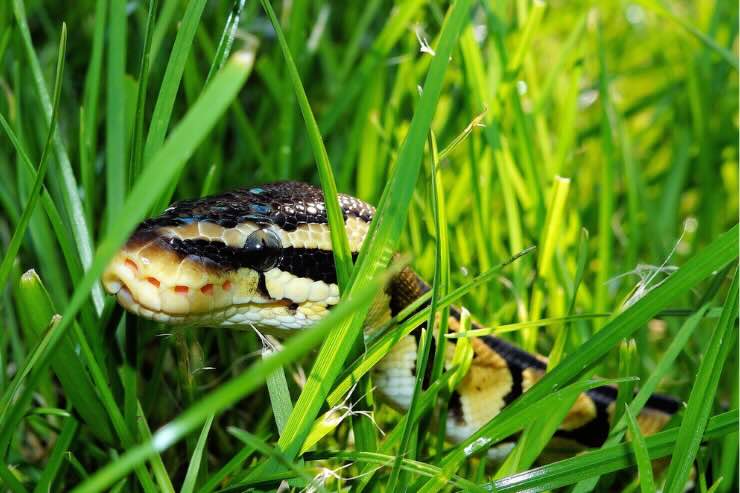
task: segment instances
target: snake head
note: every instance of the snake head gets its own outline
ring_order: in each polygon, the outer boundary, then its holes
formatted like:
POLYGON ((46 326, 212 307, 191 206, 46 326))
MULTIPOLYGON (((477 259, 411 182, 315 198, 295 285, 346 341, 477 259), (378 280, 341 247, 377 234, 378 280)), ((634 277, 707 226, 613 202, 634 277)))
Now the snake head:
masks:
MULTIPOLYGON (((235 191, 211 197, 174 203, 161 216, 143 221, 110 263, 102 278, 103 286, 127 310, 140 316, 165 323, 216 326, 225 325, 271 327, 282 329, 297 329, 312 323, 325 315, 329 307, 339 301, 328 224, 321 189, 301 183, 280 183, 235 191)), ((339 201, 345 215, 345 224, 353 253, 359 251, 373 213, 373 208, 352 197, 340 196, 339 201)))

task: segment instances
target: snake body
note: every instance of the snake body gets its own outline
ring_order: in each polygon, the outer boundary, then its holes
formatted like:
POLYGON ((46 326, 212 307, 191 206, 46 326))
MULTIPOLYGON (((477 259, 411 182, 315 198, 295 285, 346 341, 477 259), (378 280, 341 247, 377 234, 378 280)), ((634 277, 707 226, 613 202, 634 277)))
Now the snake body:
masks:
MULTIPOLYGON (((102 278, 105 289, 129 312, 164 323, 209 326, 253 327, 279 334, 307 327, 321 318, 340 301, 323 193, 319 188, 303 183, 285 182, 237 190, 216 196, 177 202, 157 217, 143 222, 111 262, 102 278)), ((474 355, 469 370, 450 397, 446 431, 449 439, 458 443, 472 434, 545 375, 546 361, 494 336, 471 338, 474 355)), ((561 424, 557 435, 590 447, 601 445, 607 437, 616 399, 616 388, 603 385, 580 395, 561 424)), ((400 340, 373 370, 375 388, 395 407, 407 409, 414 389, 419 329, 400 340)), ((430 289, 409 267, 394 277, 380 303, 380 317, 394 315, 430 289)), ((375 208, 353 197, 338 194, 353 257, 359 253, 375 208)), ((644 434, 659 431, 679 408, 679 402, 669 396, 653 395, 637 418, 644 434)), ((451 331, 459 328, 460 310, 452 308, 449 323, 451 331)), ((454 352, 454 344, 448 344, 447 351, 454 352)))

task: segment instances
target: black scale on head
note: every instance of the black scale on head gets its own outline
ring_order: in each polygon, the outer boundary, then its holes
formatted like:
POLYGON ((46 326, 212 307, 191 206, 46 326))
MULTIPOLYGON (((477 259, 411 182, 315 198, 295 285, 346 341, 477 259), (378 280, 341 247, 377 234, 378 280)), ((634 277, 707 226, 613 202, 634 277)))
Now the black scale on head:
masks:
MULTIPOLYGON (((219 195, 199 199, 176 202, 166 209, 162 215, 145 221, 138 229, 137 233, 165 226, 178 226, 198 222, 210 222, 226 228, 232 228, 241 223, 248 222, 269 225, 275 225, 287 231, 294 231, 298 225, 311 223, 322 224, 328 223, 322 190, 318 187, 300 182, 283 182, 235 190, 219 195)), ((349 217, 356 217, 368 222, 372 219, 374 212, 373 207, 351 196, 339 194, 338 198, 345 220, 349 217)))

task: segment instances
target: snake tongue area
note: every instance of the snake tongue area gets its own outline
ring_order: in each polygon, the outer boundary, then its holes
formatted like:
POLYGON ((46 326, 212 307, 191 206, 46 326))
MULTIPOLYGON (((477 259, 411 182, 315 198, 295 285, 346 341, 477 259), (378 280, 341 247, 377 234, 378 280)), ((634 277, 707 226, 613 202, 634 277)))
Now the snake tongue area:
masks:
MULTIPOLYGON (((218 326, 251 326, 263 329, 301 329, 323 317, 339 298, 326 210, 321 190, 308 184, 287 182, 242 189, 216 196, 174 203, 161 216, 144 221, 114 258, 103 275, 103 285, 129 312, 165 323, 218 326)), ((471 338, 474 354, 470 369, 451 396, 446 431, 450 440, 461 441, 478 429, 544 376, 546 360, 528 353, 499 338, 471 338)), ((608 434, 616 393, 614 388, 600 387, 580 395, 559 428, 558 435, 587 446, 599 446, 608 434)), ((407 410, 416 381, 416 361, 419 332, 403 337, 374 369, 373 378, 378 390, 392 406, 407 410)), ((403 269, 373 308, 372 320, 388 320, 424 293, 429 288, 411 269, 403 269)), ((341 193, 338 197, 353 256, 359 252, 375 209, 359 200, 341 193)), ((677 400, 653 395, 637 419, 644 433, 657 432, 679 408, 677 400)), ((449 330, 459 330, 460 310, 452 309, 449 330)), ((447 345, 450 356, 454 353, 454 342, 447 345)))

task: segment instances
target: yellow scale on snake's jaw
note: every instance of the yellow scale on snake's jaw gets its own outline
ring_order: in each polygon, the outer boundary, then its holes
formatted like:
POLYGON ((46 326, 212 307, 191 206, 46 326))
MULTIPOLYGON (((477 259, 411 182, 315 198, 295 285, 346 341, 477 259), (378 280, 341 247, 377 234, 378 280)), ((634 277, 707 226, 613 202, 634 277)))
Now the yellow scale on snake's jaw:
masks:
MULTIPOLYGON (((143 222, 110 263, 102 278, 106 291, 117 296, 119 303, 129 311, 143 317, 166 323, 220 326, 248 326, 283 329, 300 329, 320 319, 339 298, 323 195, 319 188, 307 184, 290 182, 233 191, 222 195, 175 203, 160 216, 143 222)), ((353 255, 358 253, 374 212, 372 207, 352 197, 340 194, 339 199, 353 255)))

